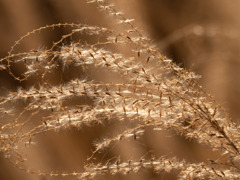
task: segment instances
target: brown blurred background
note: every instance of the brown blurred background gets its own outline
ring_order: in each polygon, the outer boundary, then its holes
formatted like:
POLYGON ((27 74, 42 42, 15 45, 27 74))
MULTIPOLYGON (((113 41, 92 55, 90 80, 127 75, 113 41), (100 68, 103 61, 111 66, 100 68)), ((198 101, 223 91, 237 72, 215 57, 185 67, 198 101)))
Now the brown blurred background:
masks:
MULTIPOLYGON (((136 19, 136 25, 152 38, 154 43, 159 47, 161 51, 181 66, 203 76, 200 82, 209 93, 216 97, 217 101, 223 105, 231 115, 235 122, 240 122, 240 116, 239 105, 240 85, 239 81, 240 77, 240 50, 239 52, 240 45, 239 30, 240 26, 239 13, 240 1, 236 0, 231 1, 219 0, 176 0, 172 1, 166 0, 124 0, 117 2, 118 9, 123 10, 127 17, 136 19)), ((105 12, 99 12, 94 4, 88 4, 83 0, 0 0, 0 38, 2 43, 0 45, 0 53, 1 57, 6 56, 11 46, 21 36, 32 30, 47 24, 70 22, 83 23, 91 25, 105 26, 115 28, 111 18, 107 17, 105 12)), ((29 150, 29 158, 34 157, 40 163, 36 167, 40 169, 44 167, 45 169, 50 171, 56 167, 60 171, 66 170, 70 171, 82 168, 85 158, 90 155, 89 149, 93 149, 92 141, 102 135, 107 131, 103 128, 92 129, 88 128, 80 132, 75 130, 65 132, 61 134, 50 134, 47 139, 41 141, 46 149, 38 150, 29 150)), ((202 159, 198 158, 207 152, 198 150, 199 147, 194 145, 190 148, 184 148, 185 141, 180 137, 168 141, 171 143, 165 144, 166 140, 159 139, 160 148, 149 145, 148 149, 155 149, 155 151, 161 151, 160 155, 168 152, 174 149, 179 149, 175 152, 175 155, 195 161, 202 159)), ((6 160, 1 155, 0 162, 0 179, 6 180, 29 179, 43 180, 51 178, 28 175, 21 171, 15 168, 6 160)), ((40 33, 32 40, 31 38, 20 45, 19 51, 23 51, 27 49, 40 49, 45 47, 46 45, 59 38, 61 34, 65 33, 64 29, 57 32, 40 33)), ((12 90, 16 90, 18 86, 23 86, 4 72, 0 72, 0 81, 1 95, 5 94, 3 87, 12 90)), ((174 178, 167 175, 161 176, 149 176, 153 173, 148 172, 141 179, 169 179, 174 178)), ((137 143, 133 148, 131 156, 139 152, 137 143)), ((140 179, 141 176, 132 175, 128 179, 140 179)), ((126 177, 120 176, 112 179, 123 179, 126 177)), ((159 133, 157 137, 163 137, 159 133)), ((145 144, 151 144, 147 140, 145 144)))

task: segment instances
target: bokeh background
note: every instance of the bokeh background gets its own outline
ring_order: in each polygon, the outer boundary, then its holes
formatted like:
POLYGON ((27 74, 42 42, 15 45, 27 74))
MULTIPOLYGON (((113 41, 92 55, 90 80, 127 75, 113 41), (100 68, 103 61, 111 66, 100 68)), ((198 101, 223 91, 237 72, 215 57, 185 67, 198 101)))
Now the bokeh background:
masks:
MULTIPOLYGON (((240 89, 240 85, 239 81, 240 77, 240 36, 239 32, 240 26, 239 13, 240 1, 236 0, 229 1, 221 0, 176 0, 172 1, 166 0, 122 0, 117 2, 117 8, 125 13, 128 19, 134 18, 136 26, 143 30, 144 33, 151 37, 154 43, 159 47, 160 51, 181 66, 202 76, 199 82, 230 114, 233 119, 237 124, 240 120, 239 102, 240 89)), ((106 12, 100 12, 94 4, 88 4, 83 0, 0 0, 0 57, 5 57, 16 40, 23 35, 32 30, 47 24, 62 23, 68 22, 85 23, 90 25, 105 26, 111 28, 116 28, 114 21, 111 17, 108 17, 106 12)), ((93 147, 92 143, 95 139, 112 133, 105 133, 113 127, 117 129, 123 124, 111 124, 108 128, 104 127, 88 128, 81 130, 74 129, 60 133, 49 133, 45 137, 41 137, 37 148, 28 150, 28 158, 33 160, 28 165, 33 166, 37 169, 64 171, 82 170, 86 157, 90 155, 93 147)), ((162 133, 149 132, 145 137, 145 141, 140 143, 126 142, 127 143, 111 151, 126 152, 130 153, 125 158, 132 158, 140 156, 146 152, 154 151, 156 155, 163 155, 169 152, 178 157, 191 161, 196 162, 208 159, 212 152, 203 146, 200 146, 193 142, 187 145, 183 137, 176 136, 173 138, 169 138, 169 132, 160 132, 162 133), (157 138, 157 142, 151 142, 153 136, 157 138), (132 145, 129 150, 129 143, 132 145)), ((56 31, 50 31, 46 33, 40 33, 33 37, 28 39, 16 50, 20 52, 32 49, 41 49, 50 44, 51 42, 60 38, 62 34, 66 33, 64 29, 56 31)), ((5 159, 1 155, 0 160, 0 179, 6 180, 27 179, 43 180, 48 179, 62 179, 60 178, 39 177, 34 175, 29 175, 22 171, 15 168, 5 159)), ((28 87, 31 83, 21 83, 17 82, 5 72, 0 71, 0 95, 4 96, 7 92, 6 89, 14 91, 20 86, 28 87)), ((157 175, 149 171, 139 175, 132 174, 126 177, 122 176, 112 177, 103 177, 102 179, 175 179, 174 175, 165 174, 157 175)), ((5 121, 5 119, 0 119, 0 121, 5 121)), ((16 67, 15 72, 19 71, 16 67)))

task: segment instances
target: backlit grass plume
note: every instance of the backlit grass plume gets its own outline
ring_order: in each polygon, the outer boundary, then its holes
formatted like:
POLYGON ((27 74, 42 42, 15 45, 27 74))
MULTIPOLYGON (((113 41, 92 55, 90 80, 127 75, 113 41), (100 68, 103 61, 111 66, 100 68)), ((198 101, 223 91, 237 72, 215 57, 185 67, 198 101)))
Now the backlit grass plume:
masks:
MULTIPOLYGON (((106 28, 73 23, 62 23, 50 25, 36 29, 22 37, 14 44, 6 57, 1 59, 0 70, 8 72, 13 78, 22 83, 35 81, 29 88, 20 88, 16 91, 9 91, 7 95, 0 98, 0 149, 3 155, 19 168, 38 175, 51 176, 74 176, 81 179, 97 178, 100 176, 120 174, 136 173, 145 169, 152 169, 155 173, 176 171, 178 179, 239 179, 240 175, 239 167, 240 155, 239 157, 240 139, 239 128, 212 98, 195 82, 199 77, 192 72, 188 72, 160 53, 158 49, 152 44, 150 39, 141 33, 133 24, 133 20, 127 19, 119 12, 115 10, 113 5, 104 0, 88 1, 96 3, 101 10, 106 10, 109 15, 113 15, 115 20, 126 29, 120 32, 106 28), (72 172, 57 172, 31 168, 26 165, 28 159, 25 150, 32 146, 39 148, 36 138, 52 131, 60 134, 65 130, 76 128, 80 131, 87 127, 106 127, 108 123, 119 122, 125 124, 110 136, 100 137, 94 141, 95 149, 91 150, 83 168, 72 172), (209 147, 220 154, 220 159, 207 162, 188 162, 177 157, 159 157, 155 156, 136 159, 121 159, 121 155, 116 155, 117 158, 111 157, 99 158, 103 152, 108 152, 115 145, 121 141, 131 139, 138 140, 144 137, 147 128, 156 131, 171 130, 185 138, 194 140, 209 147), (47 48, 25 52, 15 53, 15 49, 26 39, 37 33, 58 28, 71 29, 68 34, 62 35, 60 39, 47 48), (107 76, 116 76, 117 81, 109 81, 102 77, 101 72, 107 76), (93 78, 92 73, 101 71, 97 78, 93 78), (62 82, 59 74, 69 77, 62 82), (75 76, 67 76, 69 71, 75 72, 75 76), (18 72, 14 71, 19 66, 18 72)), ((159 143, 157 138, 154 143, 159 143)))

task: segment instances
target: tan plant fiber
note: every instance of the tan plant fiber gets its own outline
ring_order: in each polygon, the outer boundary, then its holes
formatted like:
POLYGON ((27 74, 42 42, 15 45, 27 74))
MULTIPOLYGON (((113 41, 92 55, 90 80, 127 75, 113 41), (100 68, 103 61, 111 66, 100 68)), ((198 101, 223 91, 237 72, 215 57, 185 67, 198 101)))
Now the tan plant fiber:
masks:
MULTIPOLYGON (((158 175, 162 178, 166 174, 173 174, 178 179, 239 179, 240 175, 239 166, 240 157, 239 153, 240 143, 239 127, 231 119, 221 106, 197 83, 199 76, 182 68, 163 55, 153 43, 151 39, 135 27, 133 19, 128 19, 119 11, 115 7, 112 1, 104 0, 89 0, 88 3, 95 3, 99 10, 106 12, 120 28, 110 28, 90 25, 82 23, 61 23, 43 26, 28 33, 17 40, 11 48, 7 56, 0 60, 0 70, 5 71, 20 84, 28 84, 16 90, 7 90, 7 94, 0 97, 0 150, 3 156, 10 161, 13 166, 37 177, 85 179, 99 179, 124 178, 124 176, 135 179, 148 179, 158 175), (171 134, 169 136, 183 137, 210 149, 217 154, 217 159, 199 162, 183 159, 171 153, 160 155, 154 151, 154 144, 161 146, 162 142, 155 133, 171 134), (18 47, 27 39, 48 31, 57 31, 64 28, 68 33, 62 35, 50 45, 42 48, 21 52, 17 52, 18 47), (58 166, 56 158, 63 155, 68 156, 65 168, 58 166), (81 143, 80 148, 74 148, 64 134, 71 134, 75 141, 81 143), (47 149, 54 144, 47 142, 52 139, 59 139, 56 143, 57 148, 48 155, 47 149), (76 160, 73 168, 71 162, 76 160), (80 132, 81 138, 77 138, 80 132)), ((198 26, 194 26, 196 32, 200 31, 198 26)), ((167 38, 164 44, 171 43, 167 38)))

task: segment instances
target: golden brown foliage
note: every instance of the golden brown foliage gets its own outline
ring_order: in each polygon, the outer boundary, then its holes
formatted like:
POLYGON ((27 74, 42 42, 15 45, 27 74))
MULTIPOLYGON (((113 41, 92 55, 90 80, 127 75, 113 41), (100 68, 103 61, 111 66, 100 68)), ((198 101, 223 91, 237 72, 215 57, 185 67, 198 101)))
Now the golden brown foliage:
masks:
MULTIPOLYGON (((21 37, 11 48, 7 56, 1 59, 0 70, 6 71, 19 83, 34 82, 30 87, 20 88, 16 91, 8 90, 8 94, 0 98, 1 125, 0 134, 0 149, 3 155, 19 168, 31 173, 41 176, 73 176, 81 179, 96 178, 101 175, 110 175, 135 173, 147 168, 157 173, 175 171, 179 179, 239 179, 239 153, 240 143, 239 127, 229 118, 227 113, 196 82, 199 76, 180 67, 163 55, 159 51, 152 43, 150 39, 135 27, 132 19, 126 19, 123 14, 117 11, 112 4, 104 0, 93 0, 101 10, 105 10, 108 14, 113 16, 115 21, 123 27, 123 31, 78 23, 63 23, 48 25, 34 30, 21 37), (60 134, 73 131, 83 131, 93 129, 93 133, 97 133, 97 140, 91 142, 95 147, 88 151, 82 167, 71 172, 40 169, 36 165, 28 156, 33 147, 43 148, 42 141, 53 133, 60 134), (192 162, 168 155, 159 157, 151 151, 151 146, 144 145, 136 147, 140 144, 148 144, 144 139, 149 130, 153 138, 155 131, 169 131, 210 147, 212 151, 217 151, 220 159, 203 162, 192 162), (59 40, 55 41, 48 47, 21 52, 14 52, 25 39, 48 30, 55 31, 63 28, 70 31, 62 36, 59 40), (133 158, 125 156, 133 147, 143 152, 137 152, 133 158), (113 148, 118 145, 124 152, 112 152, 113 148), (109 132, 101 136, 97 129, 109 132), (109 81, 105 76, 116 77, 114 81, 109 81), (13 70, 19 68, 18 74, 13 70)), ((157 138, 153 143, 159 143, 157 138)))

